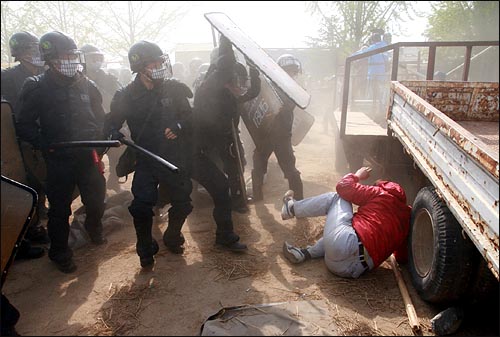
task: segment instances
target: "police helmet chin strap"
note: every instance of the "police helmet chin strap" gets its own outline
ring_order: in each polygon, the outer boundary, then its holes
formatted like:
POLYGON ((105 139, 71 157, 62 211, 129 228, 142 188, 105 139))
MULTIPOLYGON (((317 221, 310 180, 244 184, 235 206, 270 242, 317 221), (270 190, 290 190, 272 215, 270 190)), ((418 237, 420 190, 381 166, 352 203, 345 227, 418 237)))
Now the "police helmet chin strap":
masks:
POLYGON ((139 72, 139 75, 142 82, 148 90, 152 90, 155 86, 156 83, 146 71, 143 71, 146 69, 144 69, 139 72))

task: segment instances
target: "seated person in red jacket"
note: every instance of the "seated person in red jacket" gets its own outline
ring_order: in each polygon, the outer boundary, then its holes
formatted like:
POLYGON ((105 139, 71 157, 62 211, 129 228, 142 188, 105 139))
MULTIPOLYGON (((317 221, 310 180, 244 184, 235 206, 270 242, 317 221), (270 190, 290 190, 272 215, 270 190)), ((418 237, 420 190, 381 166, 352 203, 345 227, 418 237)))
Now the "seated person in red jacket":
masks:
POLYGON ((358 182, 367 179, 370 175, 371 167, 362 167, 355 173, 350 173, 344 176, 338 183, 336 187, 337 193, 331 192, 300 200, 293 200, 293 191, 288 190, 283 199, 282 219, 326 216, 326 220, 323 235, 314 245, 303 248, 295 247, 285 242, 283 248, 284 255, 291 263, 300 263, 308 259, 324 257, 327 268, 334 274, 342 277, 357 278, 366 271, 376 268, 393 253, 399 262, 405 262, 407 255, 407 238, 409 230, 411 207, 407 204, 405 192, 398 183, 378 180, 374 186, 361 184, 358 182), (353 213, 352 203, 359 206, 357 212, 353 213))

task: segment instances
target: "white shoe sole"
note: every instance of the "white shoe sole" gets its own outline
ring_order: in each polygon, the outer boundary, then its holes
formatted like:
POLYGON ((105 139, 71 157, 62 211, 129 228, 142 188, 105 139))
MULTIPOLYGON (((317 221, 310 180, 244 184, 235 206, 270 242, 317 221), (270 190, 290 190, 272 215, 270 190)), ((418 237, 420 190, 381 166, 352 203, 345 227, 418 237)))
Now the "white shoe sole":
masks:
POLYGON ((292 253, 289 251, 289 247, 293 247, 285 241, 283 245, 283 252, 288 261, 294 264, 298 264, 302 262, 304 262, 299 260, 298 260, 296 256, 292 253))

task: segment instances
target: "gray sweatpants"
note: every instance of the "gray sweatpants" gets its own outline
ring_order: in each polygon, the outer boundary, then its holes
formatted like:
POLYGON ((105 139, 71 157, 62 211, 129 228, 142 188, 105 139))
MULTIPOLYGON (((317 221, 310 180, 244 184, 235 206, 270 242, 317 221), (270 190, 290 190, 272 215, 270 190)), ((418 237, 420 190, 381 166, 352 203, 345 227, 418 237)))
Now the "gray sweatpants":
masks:
MULTIPOLYGON (((297 218, 326 216, 326 222, 324 227, 323 236, 314 245, 307 248, 312 258, 324 257, 325 263, 328 269, 333 273, 341 277, 358 278, 365 270, 359 258, 359 243, 358 238, 352 225, 353 209, 351 203, 343 199, 336 192, 329 192, 313 197, 295 201, 294 204, 294 213, 297 218)), ((366 261, 370 269, 373 269, 373 261, 365 248, 364 252, 366 261)))

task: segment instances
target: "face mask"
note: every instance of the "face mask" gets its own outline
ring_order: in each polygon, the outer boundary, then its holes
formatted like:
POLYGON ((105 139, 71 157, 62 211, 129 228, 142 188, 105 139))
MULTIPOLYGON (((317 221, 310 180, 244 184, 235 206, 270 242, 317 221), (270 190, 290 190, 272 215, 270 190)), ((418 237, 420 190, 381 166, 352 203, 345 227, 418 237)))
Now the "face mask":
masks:
POLYGON ((40 52, 38 48, 38 44, 34 45, 26 52, 24 58, 23 56, 23 60, 37 67, 43 67, 45 63, 41 58, 40 52))
POLYGON ((31 60, 26 60, 30 63, 35 66, 39 67, 43 67, 45 64, 46 63, 42 60, 41 59, 39 55, 35 55, 31 57, 31 60))
POLYGON ((72 61, 66 60, 59 60, 58 62, 54 64, 56 70, 66 77, 73 77, 78 73, 76 72, 80 72, 83 70, 83 66, 79 63, 73 63, 72 61))
POLYGON ((102 63, 98 62, 94 62, 90 63, 86 63, 86 67, 89 72, 97 72, 102 67, 102 63))
POLYGON ((151 79, 154 80, 162 80, 166 78, 168 73, 168 70, 166 66, 162 64, 161 68, 155 68, 151 70, 151 79))

